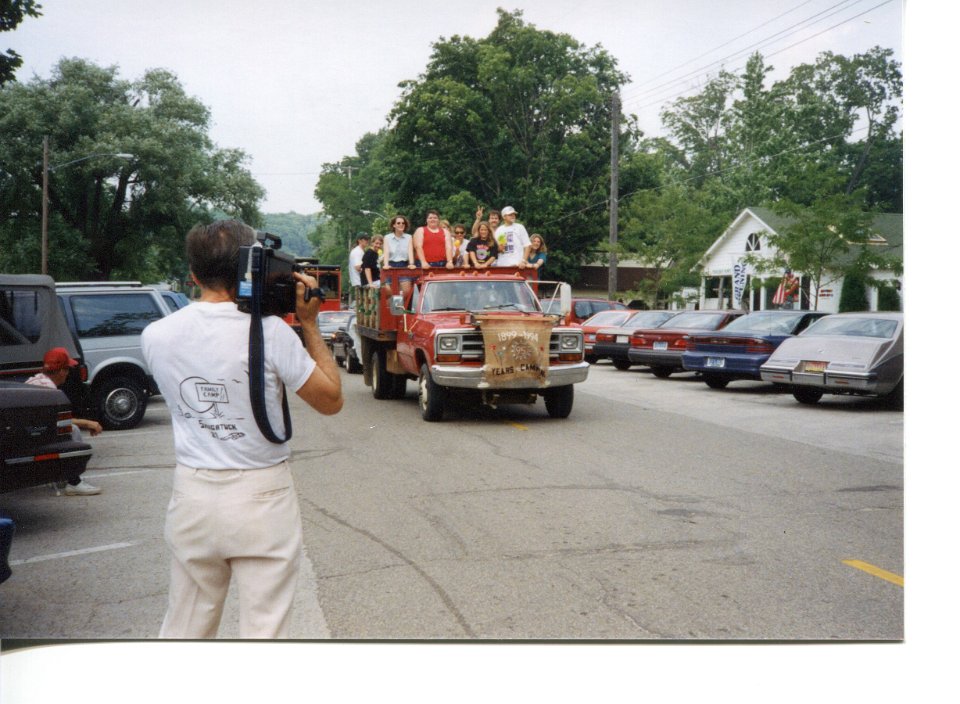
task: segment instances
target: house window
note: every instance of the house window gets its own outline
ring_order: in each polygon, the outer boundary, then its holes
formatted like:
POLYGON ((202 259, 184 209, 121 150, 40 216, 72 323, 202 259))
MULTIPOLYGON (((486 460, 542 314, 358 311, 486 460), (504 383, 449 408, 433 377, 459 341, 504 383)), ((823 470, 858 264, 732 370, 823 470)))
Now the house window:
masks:
POLYGON ((746 240, 745 251, 749 252, 753 252, 760 251, 761 247, 761 239, 759 233, 751 233, 746 240))

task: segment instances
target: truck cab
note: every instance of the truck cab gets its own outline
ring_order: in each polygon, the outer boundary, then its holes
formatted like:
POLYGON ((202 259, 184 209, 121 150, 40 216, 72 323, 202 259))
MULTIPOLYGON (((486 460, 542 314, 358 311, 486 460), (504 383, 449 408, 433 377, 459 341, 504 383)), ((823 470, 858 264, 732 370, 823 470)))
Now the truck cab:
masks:
POLYGON ((362 289, 359 296, 358 321, 364 377, 377 399, 397 398, 405 395, 407 379, 417 379, 421 414, 427 421, 439 421, 455 396, 464 401, 495 407, 510 403, 532 403, 542 396, 550 417, 567 418, 573 407, 573 385, 586 380, 589 366, 583 359, 583 338, 580 328, 562 323, 570 306, 570 289, 567 284, 535 281, 532 269, 496 268, 487 270, 441 269, 418 272, 408 309, 401 295, 391 295, 399 289, 399 276, 410 276, 410 271, 384 271, 380 289, 362 289), (544 314, 541 299, 549 289, 548 298, 559 301, 558 315, 544 314))

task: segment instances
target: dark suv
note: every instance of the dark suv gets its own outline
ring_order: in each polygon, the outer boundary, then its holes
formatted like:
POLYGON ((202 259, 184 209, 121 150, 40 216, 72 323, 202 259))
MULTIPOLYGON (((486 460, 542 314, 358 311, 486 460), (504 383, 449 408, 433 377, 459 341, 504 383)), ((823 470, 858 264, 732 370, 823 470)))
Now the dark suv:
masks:
POLYGON ((136 282, 76 282, 57 284, 56 289, 68 325, 79 340, 89 372, 90 399, 93 412, 106 430, 118 430, 134 428, 141 423, 149 396, 159 393, 143 357, 140 341, 141 332, 148 324, 169 314, 170 309, 156 289, 136 282))

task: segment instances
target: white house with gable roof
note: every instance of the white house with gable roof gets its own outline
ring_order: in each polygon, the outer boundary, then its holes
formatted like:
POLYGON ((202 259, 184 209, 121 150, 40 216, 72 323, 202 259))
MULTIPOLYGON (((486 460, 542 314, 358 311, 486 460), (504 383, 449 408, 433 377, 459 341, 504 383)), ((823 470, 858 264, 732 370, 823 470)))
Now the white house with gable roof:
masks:
MULTIPOLYGON (((752 207, 743 210, 700 259, 697 266, 701 271, 699 305, 701 309, 743 308, 752 311, 783 307, 774 303, 774 296, 784 273, 757 273, 744 260, 747 255, 770 260, 774 259, 776 254, 766 237, 768 233, 776 234, 791 221, 766 208, 752 207), (755 277, 758 285, 753 285, 755 277)), ((812 281, 801 272, 793 272, 799 279, 798 293, 788 305, 797 309, 815 309, 837 313, 843 279, 842 273, 828 273, 821 282, 820 291, 815 291, 812 281)), ((882 247, 888 253, 902 257, 902 214, 880 214, 874 220, 869 241, 856 245, 882 247)), ((877 279, 894 281, 902 296, 902 277, 890 271, 873 271, 870 276, 877 279)), ((877 310, 877 288, 867 287, 870 310, 877 310)), ((848 258, 853 261, 855 251, 848 258)))

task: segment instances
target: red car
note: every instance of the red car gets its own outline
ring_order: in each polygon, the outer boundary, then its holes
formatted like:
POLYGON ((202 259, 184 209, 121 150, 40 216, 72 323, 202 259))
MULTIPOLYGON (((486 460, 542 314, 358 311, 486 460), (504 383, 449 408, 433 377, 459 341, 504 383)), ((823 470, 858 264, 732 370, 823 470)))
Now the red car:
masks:
POLYGON ((624 325, 628 319, 632 317, 639 311, 633 310, 616 310, 612 309, 598 312, 583 322, 581 326, 584 338, 584 360, 591 364, 595 363, 602 357, 594 353, 593 349, 597 331, 601 328, 624 325))
POLYGON ((682 356, 687 348, 687 336, 692 333, 719 330, 735 319, 745 314, 743 310, 703 310, 699 311, 683 311, 659 327, 635 330, 631 335, 628 359, 633 364, 649 366, 657 378, 667 378, 675 371, 683 369, 682 356))

